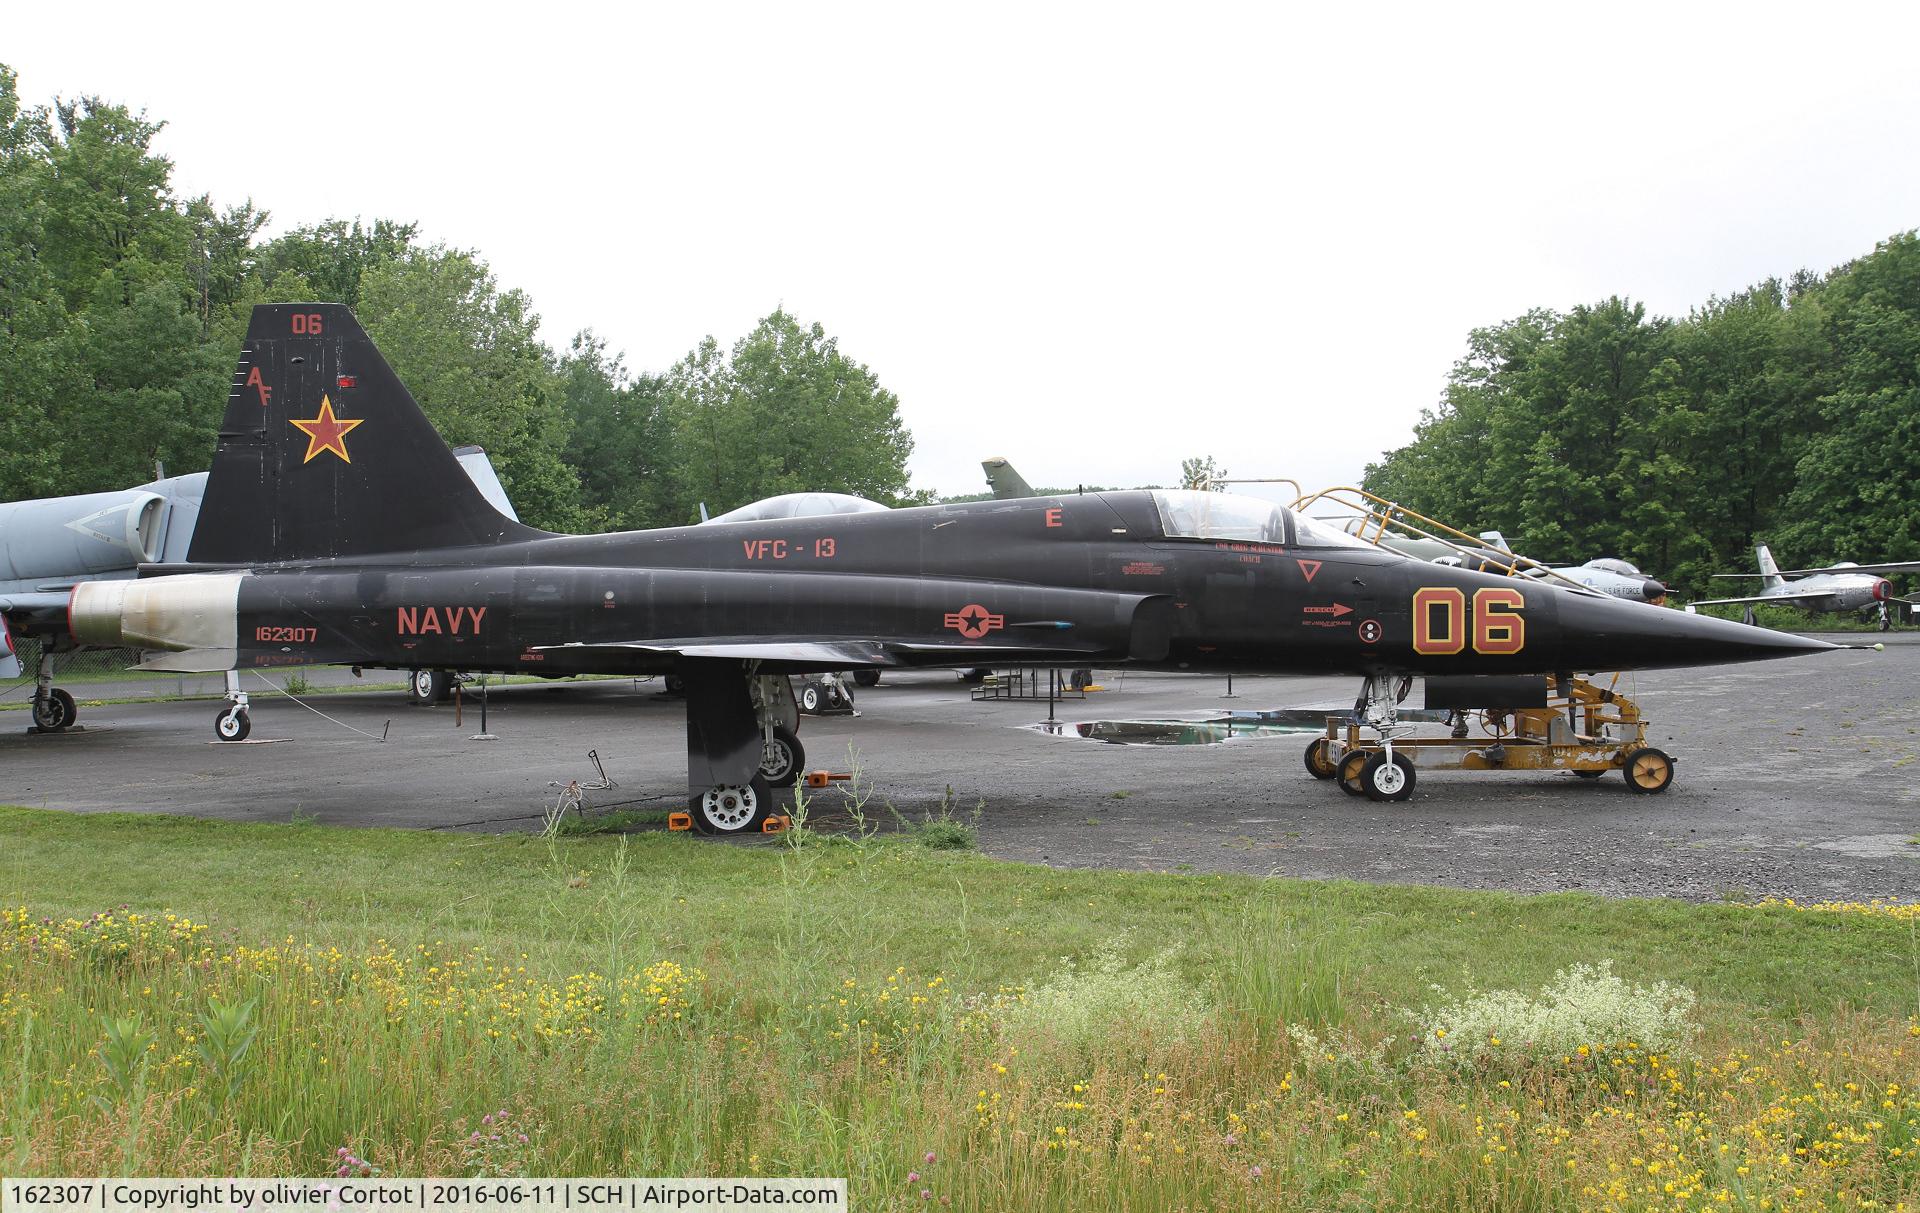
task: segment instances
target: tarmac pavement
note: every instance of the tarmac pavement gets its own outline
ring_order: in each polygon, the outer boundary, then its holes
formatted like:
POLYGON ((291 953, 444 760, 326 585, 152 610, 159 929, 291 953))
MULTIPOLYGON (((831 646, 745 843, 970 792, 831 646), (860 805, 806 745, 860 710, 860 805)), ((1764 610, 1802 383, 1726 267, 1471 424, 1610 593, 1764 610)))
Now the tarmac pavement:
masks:
MULTIPOLYGON (((1387 805, 1352 797, 1307 776, 1300 759, 1309 735, 1246 737, 1210 745, 1117 745, 1045 733, 1046 702, 975 702, 951 672, 889 673, 880 687, 858 689, 859 718, 803 718, 809 767, 863 767, 869 816, 890 822, 883 800, 911 820, 949 800, 963 818, 978 805, 982 849, 998 856, 1063 866, 1270 874, 1530 891, 1581 889, 1609 895, 1920 900, 1920 634, 1831 636, 1889 647, 1746 665, 1628 675, 1620 684, 1651 719, 1650 741, 1676 757, 1677 779, 1665 795, 1630 795, 1618 774, 1587 782, 1565 773, 1422 772, 1412 799, 1387 805)), ((305 707, 248 675, 254 729, 245 744, 214 741, 215 701, 87 705, 87 699, 220 689, 217 676, 191 688, 173 679, 74 684, 82 728, 63 735, 30 735, 25 712, 0 711, 0 801, 74 811, 173 812, 244 821, 308 819, 332 825, 474 830, 534 830, 564 781, 596 777, 586 751, 595 749, 618 787, 588 793, 588 810, 679 806, 684 775, 683 707, 654 681, 615 680, 505 686, 489 692, 488 727, 498 740, 480 741, 477 705, 410 708, 398 690, 310 696, 305 707)), ((1233 709, 1350 707, 1357 678, 1236 678, 1231 701, 1221 678, 1101 670, 1105 690, 1054 706, 1061 721, 1198 717, 1233 709)), ((344 669, 313 675, 317 684, 352 683, 344 669)))

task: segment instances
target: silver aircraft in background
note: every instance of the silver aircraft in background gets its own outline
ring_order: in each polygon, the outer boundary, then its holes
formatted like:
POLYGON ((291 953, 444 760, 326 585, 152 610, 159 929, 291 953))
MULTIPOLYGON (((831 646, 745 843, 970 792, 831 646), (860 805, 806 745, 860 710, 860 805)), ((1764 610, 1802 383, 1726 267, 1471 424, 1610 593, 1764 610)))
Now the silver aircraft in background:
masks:
MULTIPOLYGON (((1552 576, 1622 600, 1663 605, 1668 591, 1663 583, 1646 575, 1626 560, 1603 556, 1579 565, 1547 565, 1524 560, 1513 575, 1538 579, 1552 576)), ((1378 539, 1379 545, 1416 559, 1484 571, 1503 572, 1514 566, 1516 556, 1500 531, 1490 530, 1477 533, 1483 547, 1471 548, 1441 540, 1386 532, 1378 539)), ((1356 519, 1340 524, 1350 533, 1357 533, 1365 520, 1356 519)))
POLYGON ((1915 599, 1896 596, 1883 572, 1920 571, 1920 562, 1899 562, 1862 565, 1844 561, 1824 568, 1780 571, 1767 545, 1756 545, 1759 573, 1715 574, 1717 578, 1761 578, 1761 592, 1747 596, 1695 600, 1687 609, 1711 605, 1746 605, 1742 620, 1750 624, 1754 622, 1754 604, 1767 603, 1787 605, 1818 614, 1877 611, 1881 631, 1891 628, 1891 603, 1913 603, 1915 599))

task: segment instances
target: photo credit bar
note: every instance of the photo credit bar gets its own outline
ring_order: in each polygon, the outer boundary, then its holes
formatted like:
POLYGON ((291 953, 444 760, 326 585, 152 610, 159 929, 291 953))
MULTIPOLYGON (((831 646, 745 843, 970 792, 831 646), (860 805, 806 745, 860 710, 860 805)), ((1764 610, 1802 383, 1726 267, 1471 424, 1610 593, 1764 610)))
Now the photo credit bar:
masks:
POLYGON ((6 1179, 0 1186, 0 1213, 474 1213, 481 1210, 517 1213, 681 1213, 686 1210, 735 1209, 803 1209, 842 1213, 848 1207, 846 1178, 782 1179, 744 1177, 712 1179, 627 1178, 615 1179, 409 1180, 385 1178, 323 1179, 224 1179, 190 1178, 115 1179, 75 1178, 6 1179))

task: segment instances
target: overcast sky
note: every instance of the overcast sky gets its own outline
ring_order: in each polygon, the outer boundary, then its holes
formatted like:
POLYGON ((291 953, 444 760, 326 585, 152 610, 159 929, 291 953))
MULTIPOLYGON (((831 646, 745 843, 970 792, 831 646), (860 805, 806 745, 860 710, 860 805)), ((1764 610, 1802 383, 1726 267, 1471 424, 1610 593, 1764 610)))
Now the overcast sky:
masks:
POLYGON ((1671 315, 1771 275, 1831 267, 1920 222, 1920 6, 1623 4, 1513 7, 993 5, 375 5, 319 4, 11 6, 0 48, 29 103, 93 92, 162 118, 177 191, 268 208, 275 231, 336 216, 417 220, 427 238, 479 251, 504 285, 527 290, 556 349, 590 325, 640 369, 663 370, 708 333, 728 344, 777 305, 821 325, 895 393, 915 441, 913 484, 947 493, 984 490, 979 459, 1004 454, 1035 484, 1173 482, 1182 456, 1214 454, 1237 476, 1294 477, 1311 485, 1357 481, 1365 462, 1406 441, 1476 325, 1621 294, 1671 315))

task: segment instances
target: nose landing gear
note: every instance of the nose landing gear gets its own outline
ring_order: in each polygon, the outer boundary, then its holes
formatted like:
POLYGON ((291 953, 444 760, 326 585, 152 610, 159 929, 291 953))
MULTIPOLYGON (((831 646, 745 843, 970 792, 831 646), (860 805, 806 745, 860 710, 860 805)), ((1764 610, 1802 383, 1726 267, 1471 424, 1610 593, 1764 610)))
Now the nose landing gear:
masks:
POLYGON ((225 694, 228 706, 222 709, 216 717, 214 728, 217 738, 224 742, 236 742, 245 740, 251 731, 248 693, 240 689, 238 671, 230 670, 225 672, 225 694))
POLYGON ((1326 733, 1311 743, 1304 757, 1309 774, 1337 782, 1344 792, 1383 802, 1406 800, 1413 793, 1416 768, 1467 770, 1565 770, 1590 781, 1618 769, 1631 793, 1650 795, 1665 792, 1674 779, 1675 759, 1646 743, 1646 725, 1635 703, 1611 689, 1598 687, 1588 680, 1564 675, 1549 679, 1543 706, 1478 711, 1486 736, 1474 739, 1458 728, 1448 737, 1403 736, 1397 721, 1397 704, 1406 692, 1406 682, 1378 675, 1369 677, 1353 715, 1328 718, 1326 733))
POLYGON ((73 696, 65 690, 52 686, 52 655, 43 649, 38 662, 34 695, 31 708, 33 731, 44 733, 62 732, 72 726, 77 718, 77 706, 73 696))

